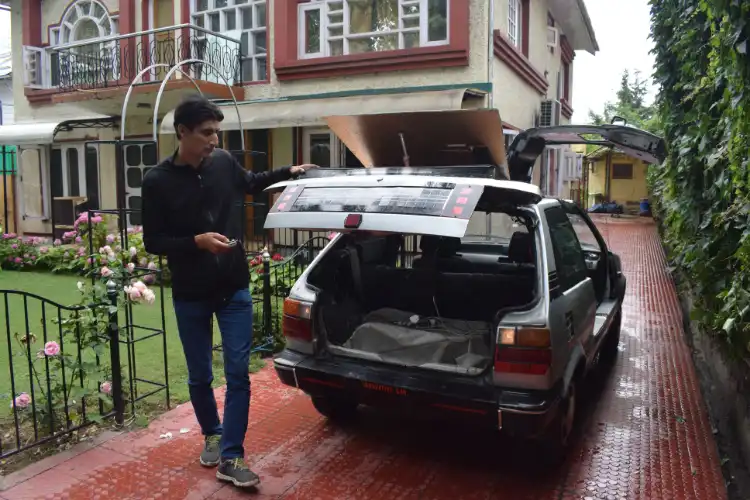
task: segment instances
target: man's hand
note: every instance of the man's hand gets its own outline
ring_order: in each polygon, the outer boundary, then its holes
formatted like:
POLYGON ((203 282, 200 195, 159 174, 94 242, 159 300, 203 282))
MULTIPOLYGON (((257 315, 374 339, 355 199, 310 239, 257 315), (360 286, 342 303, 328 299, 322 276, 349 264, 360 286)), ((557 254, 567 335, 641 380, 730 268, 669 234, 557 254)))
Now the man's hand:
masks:
POLYGON ((207 251, 213 254, 217 254, 224 253, 232 249, 232 247, 228 245, 229 239, 223 235, 213 232, 205 233, 195 236, 195 242, 199 249, 207 251))
POLYGON ((303 164, 301 165, 293 166, 290 171, 293 176, 296 175, 304 174, 307 170, 314 168, 318 168, 318 165, 312 164, 303 164))

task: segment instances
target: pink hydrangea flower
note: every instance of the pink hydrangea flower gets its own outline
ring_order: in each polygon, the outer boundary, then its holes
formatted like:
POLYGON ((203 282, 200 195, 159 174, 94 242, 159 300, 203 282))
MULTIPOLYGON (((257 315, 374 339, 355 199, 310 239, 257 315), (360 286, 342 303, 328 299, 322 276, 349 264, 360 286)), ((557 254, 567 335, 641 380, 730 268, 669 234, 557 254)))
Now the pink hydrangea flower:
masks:
POLYGON ((105 381, 100 384, 100 391, 105 394, 110 395, 111 395, 112 391, 112 383, 109 381, 105 381))
POLYGON ((106 278, 111 276, 113 275, 113 271, 109 268, 107 266, 103 266, 101 269, 100 274, 101 272, 101 276, 106 278))
POLYGON ((16 249, 18 249, 18 245, 17 244, 13 244, 12 243, 11 248, 15 250, 16 249))
POLYGON ((11 408, 15 407, 15 408, 19 409, 23 409, 28 407, 31 403, 31 399, 30 395, 24 392, 18 395, 11 404, 11 408))
POLYGON ((44 346, 44 354, 49 357, 53 357, 60 354, 60 347, 58 343, 54 341, 48 341, 44 346))

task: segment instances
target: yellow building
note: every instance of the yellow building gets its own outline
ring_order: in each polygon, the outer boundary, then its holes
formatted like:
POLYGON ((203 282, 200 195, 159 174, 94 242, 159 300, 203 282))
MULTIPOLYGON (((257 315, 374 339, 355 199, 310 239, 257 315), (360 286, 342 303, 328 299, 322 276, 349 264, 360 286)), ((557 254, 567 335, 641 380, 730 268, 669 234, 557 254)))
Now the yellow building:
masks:
POLYGON ((599 148, 585 155, 585 160, 588 177, 588 193, 587 198, 589 207, 604 200, 616 202, 624 207, 625 211, 637 213, 641 199, 648 197, 647 178, 648 164, 642 161, 610 148, 599 148))

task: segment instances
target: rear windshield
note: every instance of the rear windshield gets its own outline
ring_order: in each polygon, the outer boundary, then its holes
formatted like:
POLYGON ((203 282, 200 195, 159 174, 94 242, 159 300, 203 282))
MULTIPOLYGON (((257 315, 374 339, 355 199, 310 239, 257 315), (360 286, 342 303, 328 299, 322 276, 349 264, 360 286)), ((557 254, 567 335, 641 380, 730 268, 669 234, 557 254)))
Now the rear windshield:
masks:
POLYGON ((505 213, 499 212, 494 213, 476 212, 472 214, 466 234, 462 240, 463 242, 470 243, 490 242, 507 243, 515 232, 528 232, 525 224, 505 213))

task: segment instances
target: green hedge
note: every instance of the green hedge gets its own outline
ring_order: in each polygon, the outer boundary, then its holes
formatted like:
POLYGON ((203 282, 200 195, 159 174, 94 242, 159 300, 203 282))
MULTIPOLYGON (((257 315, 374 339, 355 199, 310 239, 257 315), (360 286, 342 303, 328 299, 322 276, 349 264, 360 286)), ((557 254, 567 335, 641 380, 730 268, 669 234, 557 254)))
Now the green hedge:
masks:
POLYGON ((657 216, 660 220, 671 260, 687 279, 697 302, 693 316, 706 328, 723 336, 738 356, 748 356, 750 348, 750 125, 750 0, 651 0, 652 32, 656 62, 655 79, 660 88, 657 100, 658 118, 669 147, 669 155, 666 164, 650 169, 649 180, 657 216))

